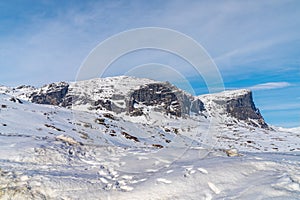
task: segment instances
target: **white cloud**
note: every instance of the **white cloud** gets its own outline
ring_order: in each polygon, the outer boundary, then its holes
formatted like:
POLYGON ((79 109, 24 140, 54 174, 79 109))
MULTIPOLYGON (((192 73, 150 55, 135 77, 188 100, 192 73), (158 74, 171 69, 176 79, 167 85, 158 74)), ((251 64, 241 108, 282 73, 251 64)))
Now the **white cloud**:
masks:
POLYGON ((287 82, 269 82, 267 83, 259 84, 249 87, 249 89, 254 90, 267 90, 274 89, 283 88, 291 86, 291 84, 287 82))

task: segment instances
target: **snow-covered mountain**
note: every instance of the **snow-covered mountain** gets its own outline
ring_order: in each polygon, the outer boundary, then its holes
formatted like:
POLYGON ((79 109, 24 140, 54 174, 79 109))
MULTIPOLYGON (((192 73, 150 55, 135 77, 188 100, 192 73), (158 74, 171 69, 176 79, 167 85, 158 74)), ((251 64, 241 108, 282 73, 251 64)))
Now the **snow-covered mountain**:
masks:
POLYGON ((121 76, 67 83, 66 82, 54 83, 38 88, 27 86, 11 88, 0 85, 0 199, 180 199, 249 199, 258 198, 297 199, 300 194, 300 137, 299 129, 288 129, 278 128, 267 124, 254 104, 251 91, 247 90, 226 91, 221 93, 198 96, 193 96, 177 88, 169 83, 137 78, 121 76))

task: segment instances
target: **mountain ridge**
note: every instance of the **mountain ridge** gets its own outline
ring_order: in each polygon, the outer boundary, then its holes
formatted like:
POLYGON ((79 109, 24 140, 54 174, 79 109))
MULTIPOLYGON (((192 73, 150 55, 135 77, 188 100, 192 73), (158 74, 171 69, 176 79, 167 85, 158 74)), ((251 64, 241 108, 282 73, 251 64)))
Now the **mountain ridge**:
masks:
POLYGON ((28 100, 34 103, 54 105, 75 109, 82 109, 87 111, 96 110, 103 110, 112 111, 116 113, 126 113, 130 115, 137 116, 144 115, 143 110, 150 106, 155 107, 155 110, 179 117, 188 116, 192 114, 202 115, 208 117, 219 115, 229 115, 235 119, 245 121, 250 125, 268 129, 269 127, 254 103, 251 90, 242 89, 231 91, 224 91, 220 93, 194 96, 186 92, 167 82, 162 82, 148 79, 120 76, 121 77, 98 78, 89 80, 74 82, 60 82, 48 84, 40 88, 24 87, 26 86, 15 88, 14 90, 30 89, 23 92, 18 91, 16 96, 22 99, 28 100))

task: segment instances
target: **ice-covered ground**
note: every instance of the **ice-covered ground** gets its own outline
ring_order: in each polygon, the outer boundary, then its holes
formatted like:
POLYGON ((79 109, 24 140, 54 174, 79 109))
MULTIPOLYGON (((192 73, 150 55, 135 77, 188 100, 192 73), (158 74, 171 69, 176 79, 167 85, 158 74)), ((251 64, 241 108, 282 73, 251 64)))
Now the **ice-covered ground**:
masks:
MULTIPOLYGON (((147 116, 131 117, 124 114, 115 114, 102 111, 98 113, 71 110, 53 106, 33 104, 23 100, 15 102, 10 95, 0 94, 0 199, 198 199, 300 199, 300 142, 299 129, 286 129, 273 127, 273 131, 252 127, 242 122, 230 125, 222 123, 222 119, 213 120, 208 118, 196 116, 184 119, 179 119, 154 112, 149 112, 147 116), (227 156, 229 149, 238 149, 238 154, 233 157, 227 156)), ((10 90, 2 86, 1 90, 10 90)))

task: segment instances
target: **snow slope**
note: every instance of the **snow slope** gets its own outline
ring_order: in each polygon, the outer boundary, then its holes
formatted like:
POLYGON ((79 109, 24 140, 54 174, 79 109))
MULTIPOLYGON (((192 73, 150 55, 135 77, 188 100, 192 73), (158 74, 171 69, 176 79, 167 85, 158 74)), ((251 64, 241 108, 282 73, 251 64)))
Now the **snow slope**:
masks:
MULTIPOLYGON (((274 127, 267 129, 250 126, 241 120, 231 124, 233 119, 229 117, 217 118, 194 115, 187 118, 181 118, 165 115, 149 108, 147 115, 134 117, 122 113, 118 114, 102 110, 90 112, 86 110, 74 110, 48 105, 41 105, 33 104, 25 100, 17 101, 13 96, 26 98, 26 94, 35 88, 23 88, 12 92, 10 88, 1 87, 0 102, 0 199, 184 199, 300 199, 300 140, 298 129, 290 130, 274 127), (238 149, 237 156, 229 157, 229 150, 238 149)), ((239 92, 230 92, 230 98, 239 92)), ((126 92, 126 84, 123 89, 119 87, 122 92, 126 92)), ((87 88, 81 91, 92 92, 87 88)), ((131 83, 137 86, 142 83, 131 83)))

